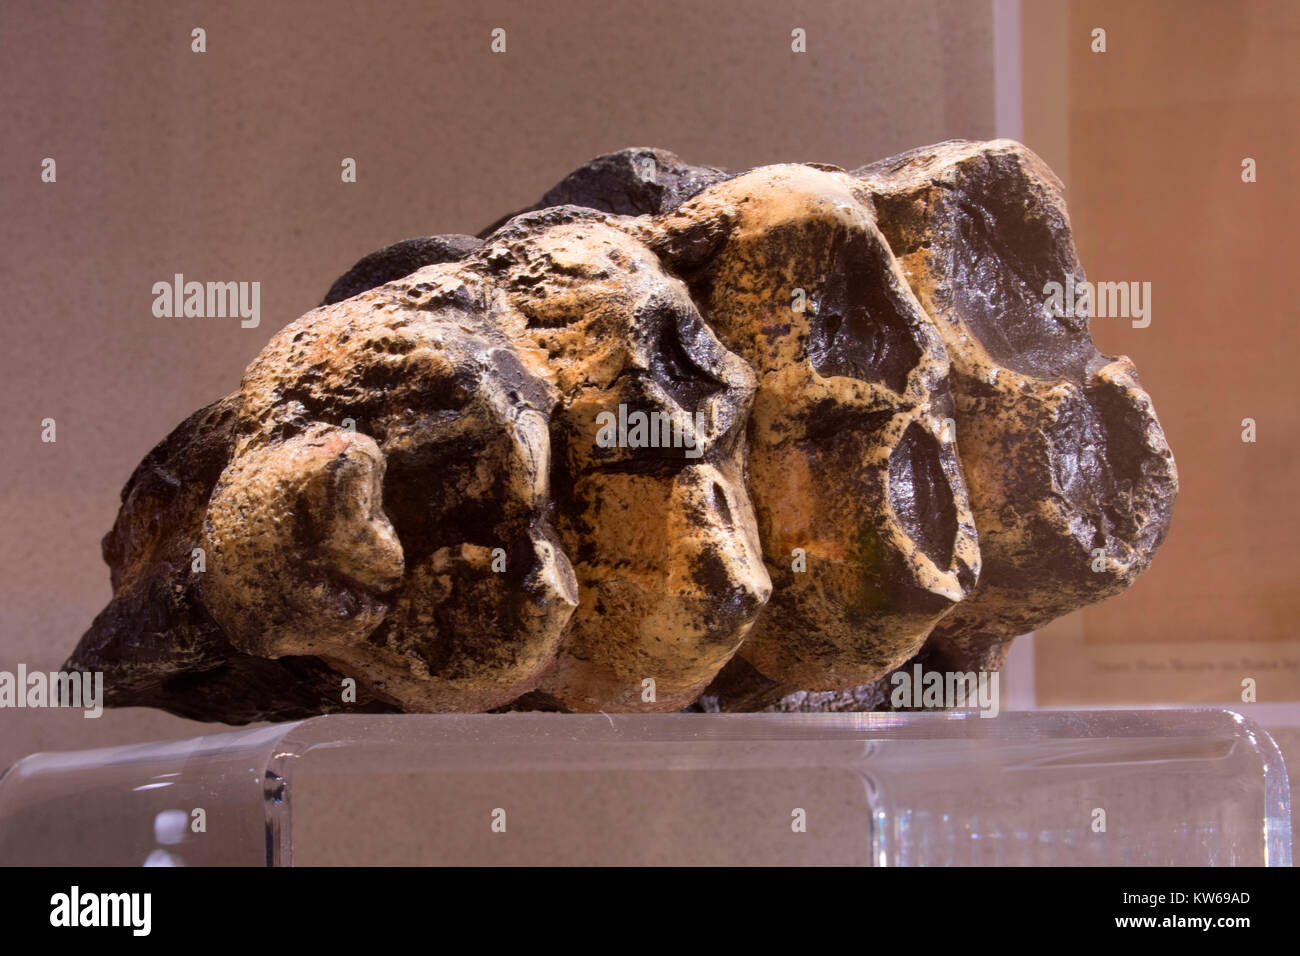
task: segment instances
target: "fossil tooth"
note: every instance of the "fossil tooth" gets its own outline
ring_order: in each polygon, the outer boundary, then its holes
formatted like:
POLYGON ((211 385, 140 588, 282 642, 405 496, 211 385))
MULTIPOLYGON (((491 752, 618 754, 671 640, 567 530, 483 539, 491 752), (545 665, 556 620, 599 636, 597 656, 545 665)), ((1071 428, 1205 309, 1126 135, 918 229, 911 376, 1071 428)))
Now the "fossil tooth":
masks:
POLYGON ((481 711, 505 708, 646 712, 683 709, 853 709, 889 707, 888 677, 900 667, 966 671, 998 668, 1012 637, 1127 587, 1148 567, 1168 528, 1178 480, 1171 452, 1130 360, 1103 356, 1092 345, 1087 315, 1049 311, 1047 284, 1083 282, 1059 184, 1038 158, 1016 142, 943 142, 854 170, 790 163, 735 174, 646 148, 605 155, 571 173, 536 206, 473 236, 436 236, 403 241, 360 260, 311 311, 277 333, 247 369, 238 390, 182 422, 134 471, 103 549, 115 591, 64 667, 106 671, 106 702, 234 723, 332 712, 481 711))

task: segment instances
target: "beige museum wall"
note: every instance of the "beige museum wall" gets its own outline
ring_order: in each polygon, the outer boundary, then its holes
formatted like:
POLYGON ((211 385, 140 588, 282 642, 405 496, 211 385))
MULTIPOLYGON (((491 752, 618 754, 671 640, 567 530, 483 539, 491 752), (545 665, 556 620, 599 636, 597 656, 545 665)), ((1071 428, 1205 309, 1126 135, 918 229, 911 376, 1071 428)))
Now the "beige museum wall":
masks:
MULTIPOLYGON (((110 594, 98 543, 115 516, 119 489, 138 460, 190 411, 233 389, 246 364, 275 331, 317 303, 333 279, 362 255, 399 238, 441 232, 471 232, 535 199, 560 176, 595 154, 629 145, 662 145, 695 162, 737 167, 800 159, 852 166, 914 146, 953 137, 988 138, 994 134, 991 4, 966 0, 783 2, 777 0, 521 3, 379 2, 80 3, 10 0, 0 7, 0 189, 0 287, 4 289, 0 432, 0 669, 56 669, 110 594), (160 320, 151 316, 151 285, 178 272, 197 278, 262 282, 262 327, 242 330, 236 320, 160 320), (489 30, 507 27, 508 53, 489 54, 489 30), (358 183, 340 183, 341 158, 357 159, 358 183), (209 52, 190 53, 190 30, 205 27, 209 52), (807 30, 808 54, 789 52, 793 27, 807 30), (56 158, 58 183, 40 183, 40 161, 56 158), (40 421, 56 418, 58 442, 41 444, 40 421)), ((177 737, 218 729, 139 708, 90 720, 62 711, 0 710, 0 767, 30 752, 177 737)))

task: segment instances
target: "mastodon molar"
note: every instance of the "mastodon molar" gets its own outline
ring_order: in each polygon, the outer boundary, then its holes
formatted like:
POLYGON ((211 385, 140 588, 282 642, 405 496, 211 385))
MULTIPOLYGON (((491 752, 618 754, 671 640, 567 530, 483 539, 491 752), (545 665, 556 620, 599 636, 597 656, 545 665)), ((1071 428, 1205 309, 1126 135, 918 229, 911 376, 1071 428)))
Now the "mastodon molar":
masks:
POLYGON ((1172 455, 1130 360, 1097 353, 1084 316, 1052 314, 1044 302, 1048 283, 1082 280, 1059 184, 1037 157, 1015 142, 937 144, 855 170, 791 163, 735 174, 643 148, 602 156, 571 174, 532 209, 492 226, 480 237, 434 236, 400 242, 361 259, 311 311, 279 332, 250 365, 237 392, 188 418, 134 472, 105 548, 115 592, 65 666, 106 671, 107 701, 234 723, 342 711, 478 711, 505 707, 592 711, 668 711, 705 701, 710 709, 887 707, 884 683, 897 668, 996 669, 1011 637, 1128 587, 1148 566, 1167 529, 1178 484, 1172 455))

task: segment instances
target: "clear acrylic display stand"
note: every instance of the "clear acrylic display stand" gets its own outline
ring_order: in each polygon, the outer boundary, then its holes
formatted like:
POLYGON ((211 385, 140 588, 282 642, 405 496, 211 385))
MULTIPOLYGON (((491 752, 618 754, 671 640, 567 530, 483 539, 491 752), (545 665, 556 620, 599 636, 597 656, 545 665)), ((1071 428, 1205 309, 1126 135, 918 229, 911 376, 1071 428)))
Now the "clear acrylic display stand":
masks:
POLYGON ((973 712, 872 714, 331 716, 181 741, 27 757, 0 776, 0 863, 39 865, 585 864, 974 865, 1290 865, 1291 798, 1282 758, 1269 735, 1236 712, 1189 710, 1005 713, 989 720, 973 712))

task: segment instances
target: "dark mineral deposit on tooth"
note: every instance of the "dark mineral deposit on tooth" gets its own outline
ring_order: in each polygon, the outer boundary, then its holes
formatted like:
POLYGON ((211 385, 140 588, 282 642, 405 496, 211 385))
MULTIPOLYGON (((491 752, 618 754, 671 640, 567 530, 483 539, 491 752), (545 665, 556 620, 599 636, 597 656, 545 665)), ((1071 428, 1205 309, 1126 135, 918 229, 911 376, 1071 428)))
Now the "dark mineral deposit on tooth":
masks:
POLYGON ((999 668, 1012 638, 1127 587, 1148 567, 1167 530, 1178 483, 1173 458, 1131 362, 1095 350, 1086 319, 1048 310, 1046 284, 1082 278, 1058 181, 1031 151, 1007 140, 930 146, 854 170, 804 163, 739 172, 689 165, 664 150, 634 149, 599 157, 566 177, 535 206, 474 236, 407 239, 363 258, 332 286, 323 304, 280 331, 248 368, 238 391, 190 416, 135 469, 103 548, 115 592, 64 667, 104 671, 107 702, 232 723, 344 712, 862 710, 890 708, 889 676, 901 667, 966 672, 999 668))

